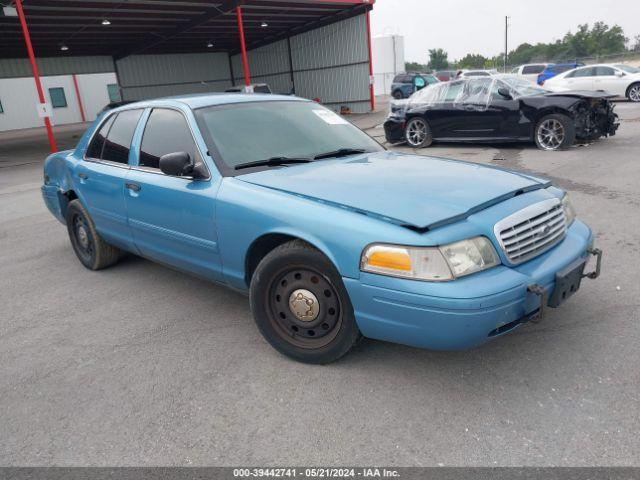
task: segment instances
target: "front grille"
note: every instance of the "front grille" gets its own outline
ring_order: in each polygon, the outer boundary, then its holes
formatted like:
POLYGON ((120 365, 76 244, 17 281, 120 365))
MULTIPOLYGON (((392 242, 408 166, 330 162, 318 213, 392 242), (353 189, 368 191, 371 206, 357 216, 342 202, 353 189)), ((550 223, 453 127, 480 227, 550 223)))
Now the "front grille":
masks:
POLYGON ((511 263, 521 263, 536 256, 550 248, 563 239, 566 233, 566 221, 565 214, 559 199, 550 199, 527 207, 502 220, 495 225, 494 232, 507 257, 511 263))

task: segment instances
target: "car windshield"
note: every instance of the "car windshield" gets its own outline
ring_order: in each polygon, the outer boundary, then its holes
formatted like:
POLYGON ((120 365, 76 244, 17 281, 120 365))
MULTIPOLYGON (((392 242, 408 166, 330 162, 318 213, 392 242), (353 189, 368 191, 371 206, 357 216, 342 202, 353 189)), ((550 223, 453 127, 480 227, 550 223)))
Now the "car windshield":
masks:
POLYGON ((634 73, 640 73, 640 68, 634 67, 629 65, 619 64, 617 65, 613 65, 617 68, 627 73, 633 74, 634 73))
POLYGON ((311 102, 282 100, 251 102, 201 108, 195 111, 196 118, 212 155, 219 165, 223 161, 222 169, 228 173, 236 167, 251 162, 260 162, 270 159, 310 159, 331 152, 338 152, 333 156, 341 156, 346 151, 355 150, 369 152, 384 150, 382 146, 362 131, 332 111, 316 103, 311 102))
POLYGON ((544 89, 524 79, 518 77, 512 76, 505 76, 500 78, 500 80, 507 84, 510 88, 516 92, 518 96, 525 96, 540 95, 548 92, 544 89))

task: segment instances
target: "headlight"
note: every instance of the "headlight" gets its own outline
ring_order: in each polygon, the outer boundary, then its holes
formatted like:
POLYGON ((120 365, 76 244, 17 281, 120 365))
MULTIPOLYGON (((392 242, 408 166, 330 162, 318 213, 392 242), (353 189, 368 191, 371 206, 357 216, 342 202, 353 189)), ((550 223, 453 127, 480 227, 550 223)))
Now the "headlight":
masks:
POLYGON ((576 213, 571 202, 568 194, 565 194, 561 201, 562 206, 564 211, 566 222, 567 228, 574 221, 576 217, 576 213))
POLYGON ((500 260, 491 242, 485 237, 474 237, 474 238, 439 247, 415 247, 378 244, 369 245, 363 252, 361 259, 361 271, 418 280, 433 281, 446 281, 480 271, 498 265, 500 260))

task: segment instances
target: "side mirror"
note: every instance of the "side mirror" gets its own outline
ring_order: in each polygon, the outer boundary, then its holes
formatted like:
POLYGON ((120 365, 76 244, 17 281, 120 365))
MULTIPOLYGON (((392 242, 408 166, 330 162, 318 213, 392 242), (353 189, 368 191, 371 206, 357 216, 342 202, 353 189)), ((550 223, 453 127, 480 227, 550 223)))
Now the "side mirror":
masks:
POLYGON ((618 77, 623 77, 625 74, 623 72, 619 71, 615 71, 615 75, 618 77))
POLYGON ((160 157, 159 162, 160 169, 164 174, 172 176, 187 176, 195 178, 201 178, 203 176, 188 153, 184 152, 175 152, 173 153, 166 154, 160 157))
POLYGON ((498 94, 502 97, 508 100, 510 100, 513 98, 508 88, 504 87, 499 87, 498 90, 498 94))

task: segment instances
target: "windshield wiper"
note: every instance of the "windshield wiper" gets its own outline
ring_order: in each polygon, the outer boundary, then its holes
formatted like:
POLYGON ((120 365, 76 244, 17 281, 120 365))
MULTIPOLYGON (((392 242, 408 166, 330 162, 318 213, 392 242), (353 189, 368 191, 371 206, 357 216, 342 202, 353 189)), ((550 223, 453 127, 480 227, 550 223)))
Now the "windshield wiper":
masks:
POLYGON ((351 155, 364 153, 368 150, 359 148, 342 148, 337 150, 316 155, 313 159, 316 160, 330 158, 336 158, 351 155))
POLYGON ((234 169, 237 170, 255 167, 264 166, 279 166, 291 164, 308 163, 312 161, 312 159, 303 157, 296 158, 290 157, 278 156, 262 160, 254 161, 240 164, 235 166, 234 169))

